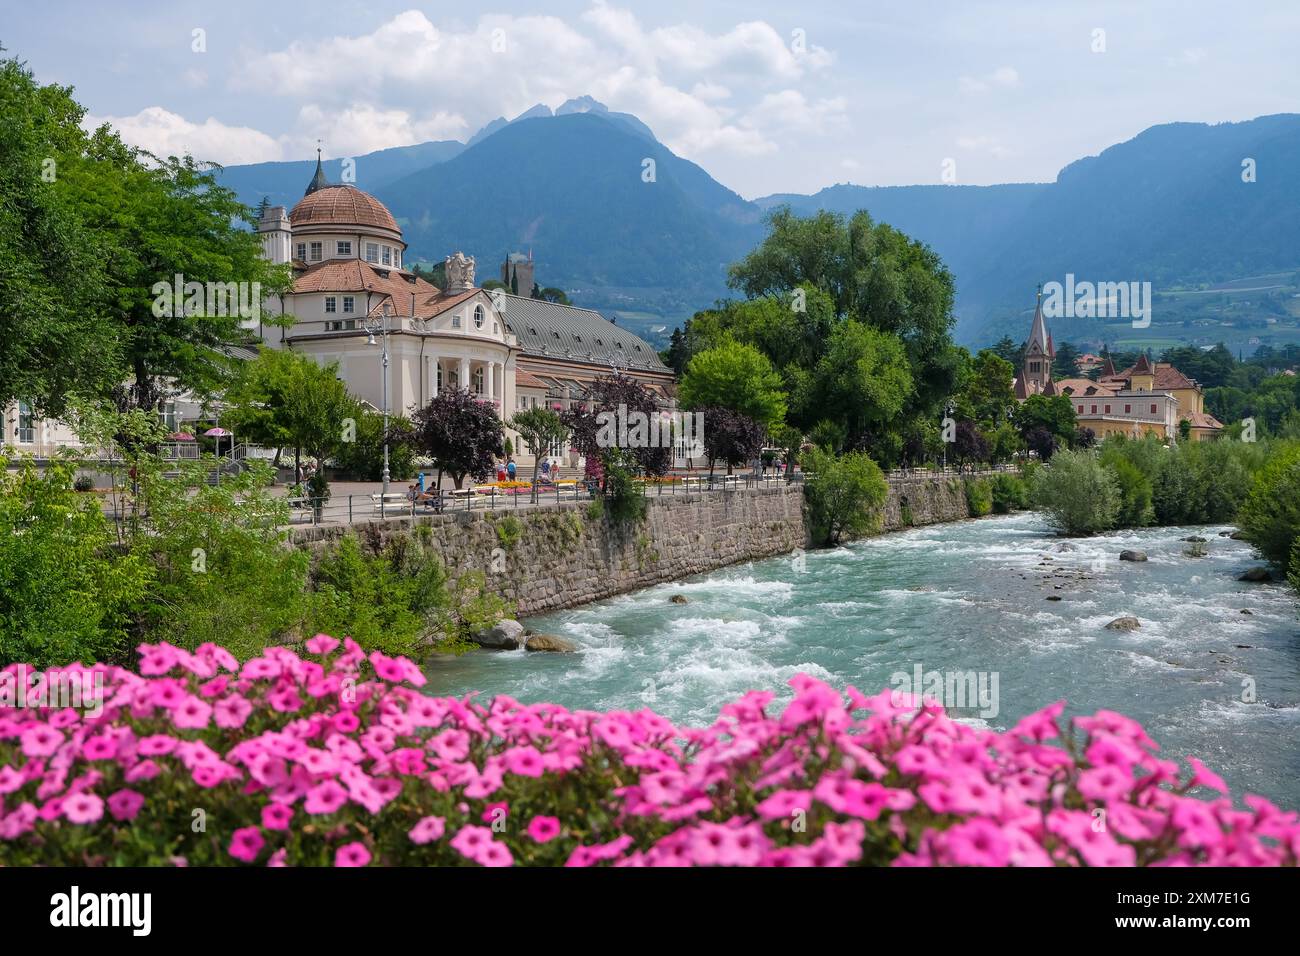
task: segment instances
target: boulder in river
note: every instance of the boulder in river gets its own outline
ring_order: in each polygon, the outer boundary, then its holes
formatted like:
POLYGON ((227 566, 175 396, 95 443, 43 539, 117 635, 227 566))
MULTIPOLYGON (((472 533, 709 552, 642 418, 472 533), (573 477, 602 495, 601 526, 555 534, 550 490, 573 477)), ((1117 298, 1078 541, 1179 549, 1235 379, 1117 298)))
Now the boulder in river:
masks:
POLYGON ((1110 621, 1105 627, 1112 630, 1132 631, 1140 628, 1140 622, 1136 617, 1130 616, 1123 616, 1110 621))
POLYGON ((533 634, 527 638, 525 645, 526 651, 549 652, 574 652, 577 648, 575 644, 565 639, 553 635, 541 634, 533 634))
POLYGON ((1204 543, 1208 540, 1202 536, 1192 535, 1181 539, 1186 542, 1197 543, 1204 543))
POLYGON ((490 628, 475 635, 473 640, 481 646, 486 648, 512 650, 517 649, 522 643, 524 632, 524 626, 517 621, 510 619, 503 619, 490 628))
POLYGON ((1238 580, 1248 582, 1259 582, 1271 580, 1271 573, 1268 567, 1262 566, 1256 566, 1248 569, 1239 576, 1238 580))
POLYGON ((676 604, 683 605, 688 603, 688 599, 682 594, 675 594, 670 597, 670 602, 676 604))
POLYGON ((1119 556, 1119 561, 1144 562, 1148 560, 1146 553, 1144 551, 1127 549, 1122 551, 1119 556))

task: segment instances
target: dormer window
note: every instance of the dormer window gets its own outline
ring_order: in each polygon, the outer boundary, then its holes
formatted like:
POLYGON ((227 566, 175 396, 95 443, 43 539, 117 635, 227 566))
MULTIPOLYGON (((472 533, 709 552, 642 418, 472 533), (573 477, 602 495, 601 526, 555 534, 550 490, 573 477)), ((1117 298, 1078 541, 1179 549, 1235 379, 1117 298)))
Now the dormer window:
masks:
POLYGON ((365 260, 370 263, 377 263, 379 260, 379 248, 377 243, 367 242, 365 245, 365 260))
POLYGON ((314 262, 321 261, 323 257, 323 242, 310 242, 310 259, 314 262))
POLYGON ((352 245, 351 241, 336 241, 336 256, 352 256, 352 245))
POLYGON ((484 323, 484 311, 481 305, 475 305, 473 312, 473 319, 476 328, 481 329, 484 323))

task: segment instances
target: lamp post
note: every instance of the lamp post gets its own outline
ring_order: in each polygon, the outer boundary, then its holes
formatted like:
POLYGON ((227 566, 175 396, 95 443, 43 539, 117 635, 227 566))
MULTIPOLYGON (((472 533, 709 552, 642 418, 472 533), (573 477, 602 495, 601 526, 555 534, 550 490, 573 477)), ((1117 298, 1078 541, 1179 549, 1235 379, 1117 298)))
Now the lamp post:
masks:
POLYGON ((384 440, 383 451, 382 494, 388 495, 390 477, 388 431, 389 397, 388 377, 389 361, 388 341, 390 304, 386 301, 382 307, 382 323, 369 322, 365 326, 368 336, 368 345, 376 345, 376 332, 380 333, 382 342, 381 362, 382 368, 382 390, 383 436, 384 440))

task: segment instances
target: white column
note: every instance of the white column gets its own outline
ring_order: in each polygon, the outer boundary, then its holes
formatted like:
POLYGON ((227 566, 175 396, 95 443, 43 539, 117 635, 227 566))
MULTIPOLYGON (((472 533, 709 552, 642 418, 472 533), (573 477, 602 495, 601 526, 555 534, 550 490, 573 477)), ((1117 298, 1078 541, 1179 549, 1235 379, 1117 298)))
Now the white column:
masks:
POLYGON ((436 354, 429 357, 428 382, 428 390, 431 398, 436 398, 439 392, 438 385, 438 365, 439 359, 436 354))
POLYGON ((470 364, 467 358, 462 357, 459 361, 459 373, 460 379, 458 384, 460 389, 465 390, 470 390, 472 395, 472 382, 470 376, 470 364))
POLYGON ((486 362, 484 370, 486 396, 488 400, 492 400, 495 396, 495 375, 496 363, 492 362, 486 362))

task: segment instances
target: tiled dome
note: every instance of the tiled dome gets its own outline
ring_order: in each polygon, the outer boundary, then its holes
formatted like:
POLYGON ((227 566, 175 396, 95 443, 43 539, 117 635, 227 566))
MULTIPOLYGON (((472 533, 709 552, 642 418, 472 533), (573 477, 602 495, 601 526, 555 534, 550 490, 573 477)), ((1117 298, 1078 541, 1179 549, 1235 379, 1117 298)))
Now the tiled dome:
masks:
POLYGON ((312 191, 294 206, 289 215, 292 227, 319 226, 359 227, 389 231, 400 237, 400 229, 388 209, 374 197, 348 184, 335 185, 325 185, 312 191))

